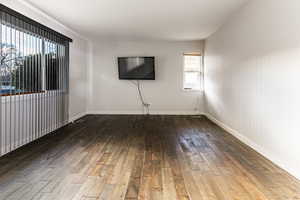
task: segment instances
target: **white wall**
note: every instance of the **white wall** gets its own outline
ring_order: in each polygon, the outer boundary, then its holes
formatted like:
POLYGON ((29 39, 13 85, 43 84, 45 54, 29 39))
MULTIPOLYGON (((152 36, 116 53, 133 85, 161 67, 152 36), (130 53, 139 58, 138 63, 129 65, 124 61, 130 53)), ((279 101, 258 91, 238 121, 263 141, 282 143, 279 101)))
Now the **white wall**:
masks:
POLYGON ((1 0, 0 3, 25 15, 63 34, 64 34, 73 39, 73 43, 70 44, 70 95, 69 116, 71 120, 77 118, 86 112, 87 92, 87 79, 88 57, 88 41, 78 34, 46 15, 40 11, 29 5, 21 0, 1 0))
POLYGON ((300 120, 300 37, 300 0, 294 0, 277 1, 271 0, 252 0, 226 23, 221 29, 206 41, 205 84, 205 100, 208 114, 222 125, 235 130, 234 134, 273 161, 300 179, 300 134, 299 130, 300 120))
POLYGON ((90 99, 88 106, 89 113, 120 114, 139 114, 143 112, 138 98, 138 94, 135 86, 130 81, 118 79, 117 56, 155 56, 156 62, 156 81, 142 81, 143 91, 146 100, 151 104, 150 113, 155 114, 194 114, 202 111, 202 92, 184 92, 182 84, 183 60, 182 56, 184 52, 203 51, 203 44, 201 41, 187 42, 148 41, 147 41, 99 41, 93 43, 93 67, 90 72, 90 99))

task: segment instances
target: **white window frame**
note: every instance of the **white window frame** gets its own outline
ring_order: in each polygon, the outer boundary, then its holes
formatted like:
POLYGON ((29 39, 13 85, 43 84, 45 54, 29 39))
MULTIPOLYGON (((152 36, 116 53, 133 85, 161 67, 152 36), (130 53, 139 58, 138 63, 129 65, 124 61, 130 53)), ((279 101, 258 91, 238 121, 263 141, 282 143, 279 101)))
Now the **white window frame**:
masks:
POLYGON ((182 76, 182 90, 186 92, 203 92, 203 57, 201 53, 197 52, 194 52, 190 53, 183 53, 182 58, 182 76), (200 78, 199 83, 200 85, 199 89, 195 89, 191 88, 192 89, 186 88, 185 87, 185 72, 199 72, 200 74, 200 78), (200 58, 200 62, 199 71, 186 71, 185 68, 185 56, 199 56, 200 58))

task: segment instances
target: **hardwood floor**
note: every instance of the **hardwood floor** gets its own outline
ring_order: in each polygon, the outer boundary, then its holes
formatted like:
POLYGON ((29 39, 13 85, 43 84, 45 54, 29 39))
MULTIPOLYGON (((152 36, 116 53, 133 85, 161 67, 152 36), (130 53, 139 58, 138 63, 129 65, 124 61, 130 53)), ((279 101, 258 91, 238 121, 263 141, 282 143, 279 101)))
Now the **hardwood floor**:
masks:
POLYGON ((130 200, 238 200, 293 200, 300 199, 300 182, 240 142, 204 117, 162 116, 87 116, 77 122, 20 149, 0 159, 0 199, 11 200, 15 199, 26 200, 32 199, 53 200, 57 199, 70 200, 117 200, 121 199, 130 200))

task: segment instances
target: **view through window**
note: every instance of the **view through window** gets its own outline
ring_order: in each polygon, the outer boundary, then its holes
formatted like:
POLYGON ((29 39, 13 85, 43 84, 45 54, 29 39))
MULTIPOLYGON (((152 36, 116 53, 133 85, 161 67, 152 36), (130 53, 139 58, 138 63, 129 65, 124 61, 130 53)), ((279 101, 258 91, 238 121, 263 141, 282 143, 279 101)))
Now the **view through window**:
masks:
POLYGON ((184 90, 194 90, 198 91, 201 90, 202 69, 202 56, 198 53, 187 53, 185 54, 184 55, 184 59, 183 86, 184 90))
POLYGON ((10 95, 34 93, 50 90, 57 90, 59 87, 59 66, 61 66, 65 63, 62 63, 64 59, 60 59, 58 58, 64 56, 65 47, 59 44, 42 37, 16 27, 12 27, 4 23, 1 26, 1 66, 0 70, 1 90, 0 89, 2 95, 10 95))

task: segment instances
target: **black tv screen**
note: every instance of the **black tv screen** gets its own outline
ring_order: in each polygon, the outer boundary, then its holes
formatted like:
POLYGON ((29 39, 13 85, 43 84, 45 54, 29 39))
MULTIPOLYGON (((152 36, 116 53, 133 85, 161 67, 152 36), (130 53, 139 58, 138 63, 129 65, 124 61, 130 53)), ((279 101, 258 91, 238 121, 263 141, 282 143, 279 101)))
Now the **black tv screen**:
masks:
POLYGON ((118 61, 119 79, 134 80, 155 80, 155 58, 153 57, 120 57, 119 56, 118 61))

